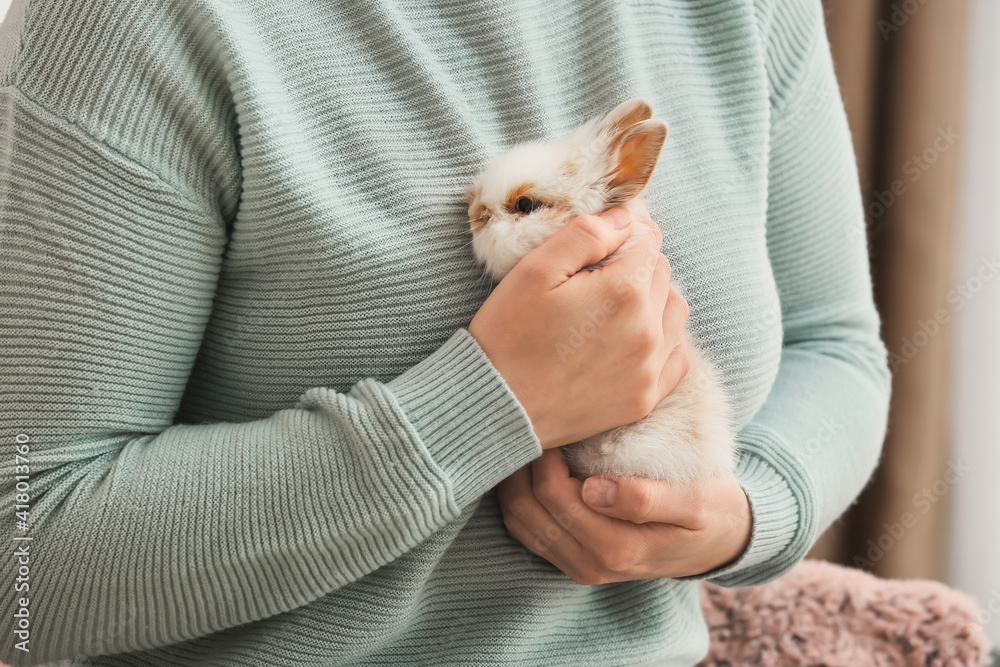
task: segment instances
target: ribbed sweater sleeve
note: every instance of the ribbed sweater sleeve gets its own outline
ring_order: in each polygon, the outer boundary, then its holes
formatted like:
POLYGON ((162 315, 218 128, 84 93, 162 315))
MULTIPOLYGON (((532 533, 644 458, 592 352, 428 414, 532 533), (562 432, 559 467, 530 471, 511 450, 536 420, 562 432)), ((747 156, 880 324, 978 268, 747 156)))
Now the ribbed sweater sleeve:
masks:
POLYGON ((760 18, 772 101, 768 183, 767 247, 780 300, 780 313, 760 313, 762 327, 780 321, 784 332, 779 372, 764 405, 739 435, 742 452, 737 474, 751 503, 754 523, 750 547, 737 562, 702 576, 725 586, 756 585, 779 577, 801 560, 824 529, 856 498, 877 464, 886 427, 890 386, 885 347, 879 336, 880 319, 874 306, 858 178, 846 117, 835 77, 820 1, 787 0, 767 5, 760 18))
MULTIPOLYGON (((297 403, 264 418, 238 423, 172 424, 212 306, 228 232, 224 219, 207 188, 169 183, 141 163, 31 100, 15 85, 0 87, 0 326, 2 493, 13 499, 16 436, 29 438, 30 529, 15 533, 30 536, 32 639, 30 661, 149 648, 195 637, 290 610, 361 577, 398 557, 459 516, 465 506, 542 452, 527 415, 474 339, 462 328, 430 356, 387 383, 364 379, 343 394, 321 386, 305 391, 297 403)), ((10 627, 17 595, 4 595, 0 604, 5 627, 0 660, 24 665, 30 656, 14 649, 10 627)))

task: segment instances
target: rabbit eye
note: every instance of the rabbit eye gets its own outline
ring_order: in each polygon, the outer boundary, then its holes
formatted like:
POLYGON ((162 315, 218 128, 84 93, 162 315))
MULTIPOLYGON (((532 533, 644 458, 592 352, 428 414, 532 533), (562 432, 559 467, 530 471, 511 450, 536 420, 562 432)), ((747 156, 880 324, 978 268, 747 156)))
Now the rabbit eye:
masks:
POLYGON ((520 197, 516 203, 517 210, 523 214, 527 214, 543 206, 542 202, 526 197, 520 197))

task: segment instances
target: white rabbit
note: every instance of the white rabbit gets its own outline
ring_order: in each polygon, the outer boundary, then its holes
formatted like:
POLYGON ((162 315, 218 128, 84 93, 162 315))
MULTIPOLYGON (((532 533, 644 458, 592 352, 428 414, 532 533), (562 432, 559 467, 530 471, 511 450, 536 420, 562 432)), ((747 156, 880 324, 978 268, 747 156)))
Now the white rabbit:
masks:
MULTIPOLYGON (((637 220, 646 213, 641 197, 656 165, 668 131, 665 121, 652 118, 652 108, 646 100, 637 97, 618 106, 604 118, 592 120, 561 140, 524 143, 494 158, 467 189, 474 254, 494 279, 502 279, 524 255, 548 239, 577 214, 596 214, 618 203, 629 208, 637 220)), ((631 424, 612 429, 563 448, 571 473, 581 479, 597 474, 645 477, 686 483, 734 469, 736 445, 730 410, 716 369, 687 333, 690 364, 689 372, 647 417, 631 424)), ((648 228, 637 222, 623 250, 648 228)), ((620 250, 591 268, 613 260, 620 250)))

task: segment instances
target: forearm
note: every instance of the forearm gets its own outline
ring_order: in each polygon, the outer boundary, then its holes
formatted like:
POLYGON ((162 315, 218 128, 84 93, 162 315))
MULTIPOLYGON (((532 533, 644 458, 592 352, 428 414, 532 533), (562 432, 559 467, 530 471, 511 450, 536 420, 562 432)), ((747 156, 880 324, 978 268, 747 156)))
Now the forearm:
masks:
MULTIPOLYGON (((14 497, 16 435, 29 435, 30 546, 31 654, 25 654, 6 642, 0 660, 16 664, 78 655, 127 651, 181 641, 290 610, 369 573, 416 545, 458 515, 462 508, 542 451, 525 412, 476 342, 462 329, 425 359, 390 381, 363 380, 342 394, 321 386, 304 391, 298 403, 259 419, 237 423, 172 424, 213 308, 226 232, 215 215, 150 172, 6 89, 0 97, 12 114, 4 131, 6 160, 0 168, 0 333, 3 337, 0 430, 4 470, 0 487, 7 498, 14 497)), ((19 595, 2 602, 9 637, 19 595)))
MULTIPOLYGON (((368 380, 342 395, 320 387, 306 392, 300 405, 254 422, 172 426, 155 435, 118 432, 99 443, 105 453, 49 468, 37 476, 46 492, 31 498, 33 628, 32 659, 133 650, 187 639, 291 609, 365 575, 416 545, 459 514, 463 506, 541 452, 515 405, 473 351, 475 344, 463 331, 422 364, 386 385, 368 380), (462 366, 463 380, 442 374, 432 379, 419 375, 440 370, 462 366), (413 396, 418 384, 431 399, 418 407, 413 396), (445 426, 444 410, 461 421, 461 429, 445 426), (392 391, 408 383, 404 402, 392 391)), ((41 423, 9 402, 2 441, 14 442, 13 422, 33 434, 31 459, 44 460, 54 449, 83 449, 85 438, 51 441, 53 422, 41 423)), ((11 618, 15 597, 7 596, 4 612, 11 618)), ((11 492, 13 476, 5 474, 4 487, 11 492)), ((13 662, 17 655, 7 650, 2 659, 13 662)))

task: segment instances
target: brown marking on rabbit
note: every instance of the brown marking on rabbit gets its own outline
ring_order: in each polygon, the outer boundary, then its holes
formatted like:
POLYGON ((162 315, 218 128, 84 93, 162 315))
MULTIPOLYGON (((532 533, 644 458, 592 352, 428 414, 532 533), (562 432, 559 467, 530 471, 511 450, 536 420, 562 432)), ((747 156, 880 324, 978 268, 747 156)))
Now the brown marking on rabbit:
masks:
MULTIPOLYGON (((647 215, 641 198, 656 166, 668 132, 665 121, 652 118, 651 104, 637 97, 618 106, 602 119, 592 120, 562 139, 521 144, 493 158, 468 189, 474 255, 492 277, 499 280, 526 254, 552 236, 577 214, 597 214, 617 203, 630 208, 636 220, 630 239, 617 251, 594 266, 611 261, 638 236, 650 230, 638 221, 647 215), (518 206, 520 197, 530 197, 531 201, 518 206), (491 219, 488 226, 480 222, 485 214, 491 219)), ((697 480, 734 468, 736 445, 730 410, 718 372, 687 331, 690 369, 671 393, 659 403, 647 417, 563 447, 572 474, 580 479, 597 473, 647 477, 681 482, 697 480)))
POLYGON ((532 198, 532 191, 538 184, 531 182, 521 184, 516 188, 512 189, 508 194, 504 202, 504 209, 512 213, 518 213, 517 206, 519 200, 523 197, 532 198))
POLYGON ((490 216, 489 209, 481 203, 477 202, 470 205, 469 212, 470 223, 473 233, 477 233, 489 222, 490 216))

